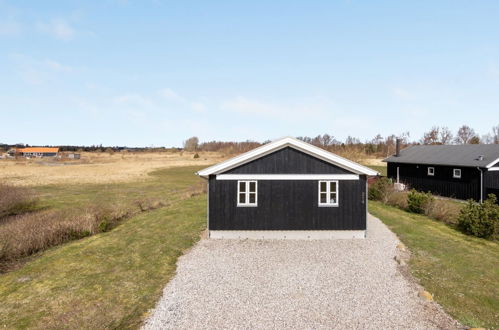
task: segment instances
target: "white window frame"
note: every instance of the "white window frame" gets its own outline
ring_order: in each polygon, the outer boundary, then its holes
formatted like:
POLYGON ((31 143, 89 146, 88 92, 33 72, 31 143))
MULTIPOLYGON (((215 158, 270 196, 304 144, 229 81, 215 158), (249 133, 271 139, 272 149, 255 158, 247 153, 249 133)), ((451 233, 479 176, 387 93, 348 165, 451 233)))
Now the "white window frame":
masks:
POLYGON ((339 181, 337 180, 322 180, 318 181, 318 206, 321 207, 338 207, 339 205, 339 181), (330 196, 331 192, 330 190, 331 184, 330 186, 331 181, 336 183, 336 192, 335 190, 336 196, 336 201, 335 203, 331 203, 330 196), (321 203, 321 183, 322 183, 325 182, 326 184, 326 203, 321 203))
POLYGON ((433 167, 428 167, 427 170, 427 175, 430 176, 434 176, 435 174, 435 168, 433 167))
POLYGON ((258 205, 258 181, 254 180, 238 180, 237 183, 237 206, 240 207, 257 207, 258 205), (255 183, 255 200, 254 204, 249 202, 250 190, 249 192, 250 183, 255 183), (245 190, 244 192, 240 192, 240 186, 241 182, 245 184, 245 190), (240 202, 240 194, 244 194, 245 198, 244 204, 240 202))
POLYGON ((461 169, 453 169, 453 178, 456 178, 460 179, 462 174, 462 173, 461 169), (459 171, 459 175, 456 174, 456 171, 459 171))

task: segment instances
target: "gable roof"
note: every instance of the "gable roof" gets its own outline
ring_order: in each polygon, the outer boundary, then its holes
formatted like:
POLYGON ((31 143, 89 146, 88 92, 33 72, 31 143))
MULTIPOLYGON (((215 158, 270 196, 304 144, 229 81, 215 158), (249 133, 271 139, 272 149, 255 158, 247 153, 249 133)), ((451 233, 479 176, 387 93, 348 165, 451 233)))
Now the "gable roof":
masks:
POLYGON ((291 137, 286 137, 259 147, 230 159, 197 172, 198 175, 202 177, 208 178, 209 175, 222 173, 231 169, 267 155, 278 150, 288 147, 296 149, 317 158, 355 173, 373 176, 379 174, 378 172, 369 168, 329 152, 320 148, 291 137))
POLYGON ((18 152, 29 153, 57 153, 59 150, 59 148, 47 147, 26 147, 28 148, 23 148, 17 149, 18 152))
POLYGON ((414 146, 401 150, 398 157, 394 155, 382 160, 386 162, 438 165, 490 168, 499 161, 499 144, 479 145, 420 145, 414 146))

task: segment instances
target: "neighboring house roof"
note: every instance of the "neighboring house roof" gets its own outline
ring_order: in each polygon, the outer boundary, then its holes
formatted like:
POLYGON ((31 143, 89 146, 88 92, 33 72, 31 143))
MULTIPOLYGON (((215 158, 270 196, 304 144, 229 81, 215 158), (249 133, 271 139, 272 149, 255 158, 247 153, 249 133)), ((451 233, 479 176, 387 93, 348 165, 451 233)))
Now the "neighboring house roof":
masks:
POLYGON ((55 153, 59 152, 59 148, 41 147, 29 147, 27 148, 23 148, 17 149, 18 152, 27 153, 55 153))
POLYGON ((479 144, 475 145, 420 145, 414 146, 401 150, 399 156, 393 155, 383 160, 384 162, 407 163, 418 164, 439 165, 490 168, 499 161, 499 144, 492 144, 484 145, 479 144))
POLYGON ((230 159, 197 172, 199 176, 207 178, 209 175, 222 173, 236 167, 254 160, 286 147, 290 147, 332 164, 340 167, 355 173, 374 176, 379 174, 378 172, 362 165, 339 156, 320 148, 291 137, 286 137, 259 147, 230 159))

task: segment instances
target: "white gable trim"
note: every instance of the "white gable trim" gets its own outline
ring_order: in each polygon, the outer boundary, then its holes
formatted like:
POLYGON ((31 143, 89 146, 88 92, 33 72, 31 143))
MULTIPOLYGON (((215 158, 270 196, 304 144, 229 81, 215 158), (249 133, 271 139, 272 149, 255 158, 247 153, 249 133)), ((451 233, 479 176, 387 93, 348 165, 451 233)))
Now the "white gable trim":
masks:
POLYGON ((359 175, 355 174, 217 174, 216 177, 217 180, 359 180, 359 175))
POLYGON ((230 159, 197 172, 198 175, 206 178, 210 175, 219 174, 241 165, 249 162, 286 147, 291 147, 332 164, 338 166, 354 173, 373 176, 379 174, 378 172, 369 168, 344 158, 312 145, 291 137, 287 137, 282 139, 269 143, 245 153, 230 159))
POLYGON ((499 162, 499 158, 497 158, 497 159, 487 165, 486 164, 486 168, 490 168, 498 162, 499 162))
POLYGON ((489 171, 499 171, 499 167, 492 167, 487 170, 489 171))

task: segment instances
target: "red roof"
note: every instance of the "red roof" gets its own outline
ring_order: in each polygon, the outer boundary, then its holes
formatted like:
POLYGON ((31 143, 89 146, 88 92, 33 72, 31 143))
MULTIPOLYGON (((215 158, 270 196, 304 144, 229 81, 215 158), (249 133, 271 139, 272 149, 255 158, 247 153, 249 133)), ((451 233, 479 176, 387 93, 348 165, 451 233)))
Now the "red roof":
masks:
POLYGON ((57 153, 59 150, 59 148, 41 147, 29 147, 27 148, 23 148, 17 149, 17 152, 24 153, 57 153))

